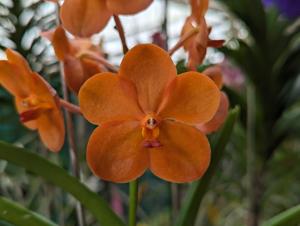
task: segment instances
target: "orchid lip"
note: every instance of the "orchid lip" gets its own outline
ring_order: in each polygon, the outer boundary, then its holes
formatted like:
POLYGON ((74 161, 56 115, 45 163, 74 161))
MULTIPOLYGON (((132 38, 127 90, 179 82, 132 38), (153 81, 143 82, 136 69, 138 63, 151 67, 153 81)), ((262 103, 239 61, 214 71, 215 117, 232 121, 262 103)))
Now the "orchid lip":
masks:
POLYGON ((162 147, 162 144, 157 140, 145 140, 142 145, 143 145, 144 148, 151 148, 149 149, 153 148, 157 148, 162 147))
POLYGON ((47 105, 48 104, 44 104, 44 105, 39 106, 22 112, 22 113, 19 114, 20 121, 23 123, 30 122, 28 121, 36 120, 42 114, 49 110, 51 110, 52 107, 47 105))

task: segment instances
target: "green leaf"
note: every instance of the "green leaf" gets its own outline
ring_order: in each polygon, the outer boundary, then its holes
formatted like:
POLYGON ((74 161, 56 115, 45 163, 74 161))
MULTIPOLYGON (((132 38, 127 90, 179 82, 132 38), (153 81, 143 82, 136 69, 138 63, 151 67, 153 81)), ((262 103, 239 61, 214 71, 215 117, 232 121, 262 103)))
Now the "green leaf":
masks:
POLYGON ((197 215, 199 207, 208 187, 217 167, 218 166, 225 148, 229 140, 234 127, 235 122, 239 114, 239 107, 236 107, 232 110, 231 110, 223 127, 217 134, 213 136, 211 140, 212 154, 211 163, 206 173, 201 180, 193 183, 187 193, 183 207, 180 212, 175 225, 178 226, 190 226, 194 225, 197 215))
POLYGON ((296 105, 290 109, 286 110, 280 118, 279 118, 274 127, 273 136, 276 138, 284 136, 295 135, 297 136, 299 134, 300 130, 300 105, 296 105))
POLYGON ((80 183, 77 179, 70 175, 62 168, 35 154, 29 152, 22 148, 19 148, 7 143, 0 142, 0 158, 16 165, 24 168, 28 171, 40 176, 49 182, 59 187, 65 191, 71 194, 86 207, 103 226, 123 226, 125 225, 119 217, 113 212, 105 201, 98 195, 87 188, 84 184, 80 183))
POLYGON ((0 197, 0 219, 8 222, 18 226, 57 226, 57 225, 41 216, 23 207, 18 204, 7 199, 3 197, 0 197))
POLYGON ((269 220, 262 224, 262 226, 290 226, 294 224, 296 224, 300 222, 300 205, 297 205, 275 216, 269 220))
POLYGON ((188 71, 187 67, 186 66, 185 60, 183 59, 184 60, 179 60, 176 65, 177 73, 178 74, 180 74, 188 71))

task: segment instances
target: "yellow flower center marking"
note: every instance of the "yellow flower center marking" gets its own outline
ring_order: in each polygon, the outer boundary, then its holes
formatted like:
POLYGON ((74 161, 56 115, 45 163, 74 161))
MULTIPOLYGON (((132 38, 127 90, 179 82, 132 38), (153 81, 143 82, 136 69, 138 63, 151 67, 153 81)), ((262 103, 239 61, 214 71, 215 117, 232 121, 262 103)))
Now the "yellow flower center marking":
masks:
POLYGON ((22 106, 28 110, 26 110, 20 113, 20 119, 23 123, 37 119, 40 115, 52 109, 52 106, 48 103, 40 101, 37 96, 34 95, 30 95, 30 96, 26 98, 21 101, 22 106))
POLYGON ((30 96, 22 100, 22 103, 23 107, 29 108, 32 107, 36 107, 40 102, 37 97, 38 96, 32 95, 30 95, 30 96))
POLYGON ((142 135, 145 140, 144 141, 144 147, 149 148, 160 147, 161 145, 159 141, 157 140, 158 136, 159 138, 160 130, 158 126, 159 122, 157 118, 156 118, 152 115, 147 115, 143 121, 142 128, 142 135))
POLYGON ((145 139, 150 139, 148 140, 156 139, 159 135, 159 130, 158 126, 159 122, 157 118, 154 116, 150 114, 146 116, 142 122, 142 134, 145 139))

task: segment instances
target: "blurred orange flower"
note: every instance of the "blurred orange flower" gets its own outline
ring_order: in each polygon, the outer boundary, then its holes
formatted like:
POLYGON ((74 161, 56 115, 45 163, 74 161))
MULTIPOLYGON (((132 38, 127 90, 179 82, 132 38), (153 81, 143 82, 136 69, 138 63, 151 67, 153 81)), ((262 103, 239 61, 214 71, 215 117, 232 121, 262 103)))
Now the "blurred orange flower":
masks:
MULTIPOLYGON (((201 130, 204 134, 209 134, 216 131, 222 126, 226 119, 228 114, 229 106, 229 101, 227 96, 225 92, 221 92, 221 97, 219 107, 216 113, 212 119, 209 122, 202 124, 197 125, 197 128, 201 130)), ((220 66, 212 66, 208 68, 202 73, 204 74, 211 78, 219 88, 221 91, 223 84, 223 80, 222 71, 220 66)))
POLYGON ((208 9, 208 4, 209 0, 190 0, 191 7, 192 11, 192 15, 187 18, 181 32, 181 37, 183 37, 194 29, 196 28, 200 29, 198 33, 187 40, 184 44, 184 48, 187 53, 188 51, 188 67, 192 70, 196 70, 198 65, 202 63, 206 55, 207 49, 209 47, 213 47, 218 48, 222 46, 225 40, 212 40, 208 37, 212 29, 207 26, 204 15, 208 9))
POLYGON ((65 0, 61 8, 61 14, 60 14, 63 26, 71 33, 76 36, 87 37, 92 35, 102 30, 106 25, 113 14, 121 14, 123 15, 134 14, 145 9, 151 4, 153 0, 127 0, 126 2, 123 0, 65 0))
POLYGON ((105 72, 91 77, 81 88, 79 94, 79 100, 82 113, 90 122, 99 125, 92 134, 89 140, 87 148, 87 161, 93 172, 102 179, 117 182, 127 182, 135 179, 140 176, 149 168, 155 175, 168 181, 181 183, 195 180, 201 177, 209 166, 210 158, 210 145, 205 135, 194 126, 209 122, 216 113, 220 102, 220 91, 213 81, 205 75, 195 72, 188 72, 177 76, 176 69, 168 53, 153 44, 142 44, 135 47, 126 54, 121 64, 118 74, 105 72))
POLYGON ((65 31, 62 27, 58 27, 55 31, 44 32, 43 35, 51 41, 58 59, 63 62, 66 82, 69 88, 77 94, 81 86, 87 79, 96 74, 102 72, 107 71, 103 65, 87 56, 91 56, 94 58, 103 58, 100 47, 93 45, 90 39, 85 38, 81 38, 69 39, 66 35, 65 31))
POLYGON ((52 151, 56 152, 60 150, 64 142, 65 131, 63 118, 61 112, 55 92, 45 80, 40 76, 32 71, 24 58, 20 54, 10 49, 6 49, 7 60, 0 61, 0 84, 10 92, 15 98, 15 103, 20 116, 21 122, 28 128, 34 130, 38 130, 41 139, 47 148, 48 148, 52 151))

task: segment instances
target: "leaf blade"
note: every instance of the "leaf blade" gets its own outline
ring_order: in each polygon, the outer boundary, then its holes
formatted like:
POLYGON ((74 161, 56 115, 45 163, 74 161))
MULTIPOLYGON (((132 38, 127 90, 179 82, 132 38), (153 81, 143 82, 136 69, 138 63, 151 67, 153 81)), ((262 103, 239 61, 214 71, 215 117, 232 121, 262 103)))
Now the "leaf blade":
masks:
POLYGON ((111 210, 106 202, 98 195, 90 190, 84 185, 75 178, 67 173, 64 169, 37 155, 29 152, 22 148, 19 148, 4 142, 0 142, 0 158, 16 165, 24 168, 28 171, 42 177, 49 182, 59 187, 65 191, 71 194, 86 207, 103 226, 125 226, 121 219, 111 210))
POLYGON ((19 226, 29 226, 27 225, 34 226, 59 226, 48 220, 42 216, 27 209, 16 203, 5 198, 0 196, 0 219, 19 226))
POLYGON ((263 224, 262 226, 283 226, 290 225, 294 224, 299 223, 300 219, 300 205, 297 205, 273 217, 264 223, 263 224))

